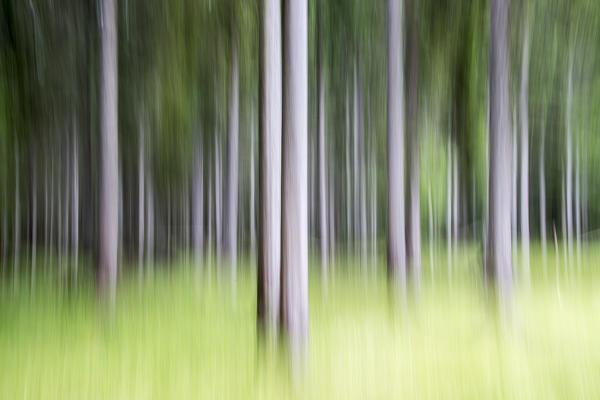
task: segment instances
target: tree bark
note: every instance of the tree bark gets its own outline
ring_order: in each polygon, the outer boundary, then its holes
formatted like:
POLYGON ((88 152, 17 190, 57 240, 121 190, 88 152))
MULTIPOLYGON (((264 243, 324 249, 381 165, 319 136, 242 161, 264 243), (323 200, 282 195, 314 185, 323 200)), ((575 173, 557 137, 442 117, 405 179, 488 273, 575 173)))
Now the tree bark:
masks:
POLYGON ((488 229, 487 276, 495 278, 498 286, 500 298, 504 301, 510 299, 512 288, 511 247, 510 212, 510 147, 509 94, 508 11, 508 0, 492 0, 490 12, 491 21, 490 30, 490 61, 489 65, 490 99, 489 167, 489 206, 488 229))
POLYGON ((98 280, 99 288, 106 293, 113 304, 116 296, 117 268, 118 236, 119 199, 118 154, 118 131, 117 40, 117 25, 116 0, 102 0, 101 46, 102 50, 101 60, 100 105, 100 135, 101 167, 99 217, 99 249, 98 280))
POLYGON ((415 282, 419 283, 421 272, 421 251, 420 190, 420 149, 418 129, 418 47, 416 5, 416 0, 407 0, 406 6, 407 38, 406 52, 407 56, 406 65, 406 122, 407 130, 406 134, 407 140, 407 173, 408 179, 406 235, 407 245, 407 256, 408 266, 415 282))
POLYGON ((74 124, 72 134, 72 166, 71 173, 72 171, 71 192, 71 245, 73 250, 74 264, 74 269, 76 275, 78 271, 79 262, 79 224, 80 209, 79 169, 79 144, 77 138, 77 132, 78 134, 77 126, 74 119, 74 124))
POLYGON ((568 255, 569 267, 573 267, 573 172, 572 149, 571 115, 572 101, 572 81, 573 59, 572 52, 569 59, 566 105, 566 113, 565 117, 566 121, 566 204, 566 219, 567 235, 568 255))
POLYGON ((224 223, 223 227, 224 233, 224 251, 227 257, 233 280, 235 283, 235 279, 237 256, 237 231, 238 209, 238 155, 239 127, 239 77, 238 58, 237 41, 233 38, 232 45, 231 86, 229 110, 229 121, 227 143, 227 175, 224 223))
POLYGON ((513 243, 516 243, 518 238, 517 236, 518 228, 517 216, 518 210, 517 202, 518 196, 518 148, 517 143, 518 139, 517 128, 517 115, 516 108, 513 108, 511 138, 512 152, 511 161, 511 236, 513 243))
POLYGON ((254 254, 256 249, 256 215, 255 208, 256 210, 255 201, 255 157, 254 153, 255 141, 255 113, 254 104, 253 102, 251 107, 250 128, 250 180, 250 200, 249 204, 250 234, 250 246, 251 254, 254 254))
POLYGON ((143 122, 141 115, 139 118, 139 139, 138 162, 138 271, 141 278, 143 272, 144 252, 144 236, 145 228, 144 224, 145 220, 145 197, 144 199, 145 191, 145 185, 144 140, 143 122))
POLYGON ((281 299, 282 303, 281 312, 282 323, 286 332, 293 364, 297 366, 300 361, 306 359, 308 342, 308 262, 307 175, 308 63, 308 37, 307 33, 308 7, 306 0, 285 0, 284 5, 284 14, 283 36, 284 40, 283 73, 284 88, 283 97, 283 151, 282 155, 283 167, 282 208, 281 299))
POLYGON ((346 83, 345 104, 345 128, 346 132, 345 137, 345 158, 346 180, 346 230, 347 250, 348 256, 350 253, 352 238, 352 204, 351 181, 350 154, 350 143, 351 139, 350 132, 350 122, 349 115, 350 111, 349 100, 349 94, 348 83, 346 83))
POLYGON ((204 253, 204 203, 204 189, 203 150, 201 142, 202 134, 200 133, 196 139, 197 141, 195 156, 192 195, 192 207, 193 229, 192 233, 194 254, 197 266, 199 267, 204 253))
POLYGON ((524 31, 521 79, 520 94, 521 139, 521 160, 520 197, 521 219, 520 218, 522 258, 522 265, 525 282, 528 283, 530 279, 529 262, 529 158, 529 140, 528 117, 529 63, 529 32, 526 24, 524 31))
POLYGON ((540 146, 539 171, 539 197, 540 205, 539 203, 540 219, 540 235, 544 270, 546 270, 547 254, 547 237, 546 214, 546 198, 545 175, 545 125, 542 121, 541 142, 540 146))
POLYGON ((452 144, 450 136, 448 138, 448 148, 447 153, 448 157, 447 168, 447 199, 446 222, 446 230, 447 252, 447 262, 448 272, 451 277, 452 265, 452 256, 453 252, 452 245, 452 192, 452 180, 453 162, 452 164, 453 151, 452 144))
POLYGON ((387 43, 388 65, 387 117, 388 201, 388 277, 395 288, 403 295, 406 289, 406 269, 404 201, 404 96, 402 6, 402 0, 387 0, 387 43))
POLYGON ((316 6, 317 20, 317 56, 317 69, 318 73, 317 82, 318 103, 317 110, 318 134, 317 146, 318 162, 318 181, 319 185, 318 190, 318 208, 319 248, 321 260, 321 269, 323 282, 327 279, 327 250, 328 246, 327 229, 327 186, 325 140, 325 103, 324 72, 321 43, 322 39, 321 34, 321 14, 322 0, 319 0, 316 6))
POLYGON ((259 224, 257 302, 257 316, 259 328, 271 338, 276 338, 279 321, 280 305, 281 226, 282 132, 282 81, 281 2, 277 0, 261 0, 261 14, 262 20, 260 38, 260 86, 259 135, 259 224))

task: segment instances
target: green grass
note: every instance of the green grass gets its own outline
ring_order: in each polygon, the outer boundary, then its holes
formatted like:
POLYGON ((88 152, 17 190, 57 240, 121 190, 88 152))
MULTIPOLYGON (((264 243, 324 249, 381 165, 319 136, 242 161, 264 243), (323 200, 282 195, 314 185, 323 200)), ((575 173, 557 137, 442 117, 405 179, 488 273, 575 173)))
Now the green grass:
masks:
POLYGON ((313 267, 310 283, 310 346, 307 367, 302 378, 292 379, 285 356, 257 350, 255 314, 255 273, 246 261, 240 267, 235 295, 225 276, 219 276, 213 266, 202 278, 184 267, 170 269, 156 266, 154 275, 138 282, 136 273, 122 275, 114 312, 98 302, 90 279, 85 279, 75 288, 58 292, 56 280, 38 278, 33 295, 24 286, 17 292, 5 283, 0 303, 0 399, 78 399, 289 398, 333 399, 450 398, 471 399, 504 398, 600 398, 600 333, 599 246, 585 249, 581 269, 566 270, 560 250, 557 282, 553 250, 548 256, 547 269, 543 268, 539 248, 532 249, 532 284, 526 287, 517 276, 511 324, 502 324, 483 287, 474 248, 461 248, 452 279, 448 279, 445 249, 437 248, 432 277, 427 248, 423 252, 423 284, 418 294, 411 290, 405 308, 389 300, 383 265, 368 264, 366 276, 360 270, 360 263, 338 259, 325 291, 321 284, 319 272, 313 267))

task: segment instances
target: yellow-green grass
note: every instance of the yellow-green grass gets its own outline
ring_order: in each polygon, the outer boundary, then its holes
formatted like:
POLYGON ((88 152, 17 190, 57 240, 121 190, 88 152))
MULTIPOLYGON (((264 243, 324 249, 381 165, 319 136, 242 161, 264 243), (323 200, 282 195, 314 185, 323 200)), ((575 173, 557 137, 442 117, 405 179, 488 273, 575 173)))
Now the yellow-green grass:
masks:
POLYGON ((507 319, 498 317, 496 305, 483 286, 476 246, 464 246, 459 250, 449 279, 445 248, 436 246, 432 277, 427 247, 423 249, 423 277, 420 290, 410 289, 405 306, 388 296, 384 265, 366 261, 346 260, 339 254, 325 288, 316 264, 311 267, 310 292, 310 340, 306 367, 301 373, 291 372, 286 357, 258 344, 256 329, 256 274, 250 262, 240 262, 235 291, 227 274, 219 274, 215 264, 206 265, 202 275, 180 263, 170 269, 158 265, 140 281, 135 269, 122 274, 115 307, 111 310, 98 299, 89 275, 75 289, 59 286, 56 279, 37 278, 35 293, 27 289, 28 278, 17 291, 5 282, 0 305, 0 399, 77 399, 294 398, 353 399, 432 398, 486 399, 491 398, 600 398, 600 290, 598 246, 585 246, 580 269, 564 265, 562 246, 559 250, 558 281, 553 250, 550 246, 545 270, 538 246, 532 247, 530 286, 521 275, 522 262, 517 269, 512 308, 507 319))

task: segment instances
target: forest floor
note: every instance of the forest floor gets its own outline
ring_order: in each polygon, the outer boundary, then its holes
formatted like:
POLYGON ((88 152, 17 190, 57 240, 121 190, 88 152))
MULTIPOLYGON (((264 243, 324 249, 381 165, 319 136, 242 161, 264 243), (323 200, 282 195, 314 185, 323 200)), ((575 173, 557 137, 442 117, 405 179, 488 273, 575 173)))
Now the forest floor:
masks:
POLYGON ((420 291, 411 290, 405 306, 400 306, 388 296, 384 264, 367 263, 365 273, 360 262, 338 259, 325 287, 317 267, 312 268, 310 283, 310 342, 307 366, 300 378, 292 378, 286 358, 272 351, 259 351, 256 330, 256 291, 255 270, 240 262, 235 292, 228 278, 212 267, 201 277, 193 269, 157 267, 140 282, 136 273, 122 275, 114 310, 98 303, 91 277, 70 290, 58 286, 55 279, 38 279, 33 293, 23 285, 18 291, 5 282, 0 299, 0 399, 153 399, 216 398, 233 399, 266 398, 354 399, 431 398, 487 399, 492 398, 600 398, 600 246, 592 245, 585 247, 580 267, 567 268, 561 247, 557 264, 551 250, 545 268, 538 247, 532 249, 531 284, 526 284, 519 269, 509 323, 496 312, 495 302, 486 295, 474 246, 466 246, 459 251, 449 279, 445 248, 435 248, 433 270, 429 262, 429 249, 423 250, 423 277, 420 291))

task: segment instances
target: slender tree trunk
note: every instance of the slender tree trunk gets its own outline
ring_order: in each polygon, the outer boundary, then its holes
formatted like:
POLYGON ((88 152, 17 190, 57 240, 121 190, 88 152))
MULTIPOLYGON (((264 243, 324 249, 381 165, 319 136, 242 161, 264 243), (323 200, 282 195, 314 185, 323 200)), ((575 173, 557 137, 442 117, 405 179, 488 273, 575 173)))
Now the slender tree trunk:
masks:
POLYGON ((522 265, 525 282, 529 283, 530 279, 529 262, 529 158, 529 140, 528 117, 529 63, 529 33, 527 25, 524 30, 522 65, 521 76, 520 99, 521 135, 521 171, 520 186, 520 199, 521 217, 520 221, 521 235, 522 261, 522 265))
POLYGON ((227 144, 227 175, 224 223, 223 227, 224 231, 224 250, 228 258, 231 270, 231 279, 235 282, 236 265, 237 261, 237 231, 238 209, 238 148, 239 132, 238 128, 239 124, 239 81, 237 41, 234 38, 232 48, 231 87, 229 110, 229 120, 227 144))
MULTIPOLYGON (((152 265, 154 258, 154 242, 155 230, 154 223, 155 219, 154 200, 154 194, 152 181, 150 173, 147 173, 145 178, 147 183, 145 184, 146 190, 146 225, 145 223, 146 229, 145 237, 146 239, 146 261, 148 266, 152 269, 152 265)), ((151 170, 149 167, 148 169, 150 172, 151 170)))
POLYGON ((370 146, 372 147, 371 154, 371 240, 372 252, 373 270, 376 271, 377 259, 377 209, 378 211, 377 192, 378 188, 377 183, 377 167, 375 157, 375 147, 374 143, 370 146))
POLYGON ((219 138, 215 142, 216 147, 215 154, 215 244, 217 259, 217 261, 220 261, 223 251, 223 204, 222 163, 221 142, 219 138))
POLYGON ((434 276, 433 271, 434 262, 433 261, 433 250, 434 244, 433 231, 434 233, 433 224, 433 212, 431 192, 431 185, 429 182, 428 187, 428 225, 429 229, 428 236, 429 244, 428 242, 429 250, 429 255, 430 269, 431 279, 433 280, 434 276))
POLYGON ((36 156, 34 153, 31 162, 32 171, 31 190, 31 212, 32 216, 31 221, 32 230, 31 235, 31 289, 33 290, 35 284, 36 264, 37 236, 37 183, 36 156))
POLYGON ((284 3, 284 31, 283 78, 285 91, 283 93, 283 146, 282 159, 283 163, 281 261, 281 312, 282 324, 287 334, 293 364, 297 365, 302 360, 306 360, 308 341, 308 258, 307 159, 308 85, 308 5, 306 0, 286 1, 284 3))
POLYGON ((325 128, 326 124, 325 119, 325 99, 324 76, 324 70, 321 45, 322 38, 321 31, 321 14, 322 0, 319 0, 316 6, 317 20, 317 56, 317 69, 318 73, 317 82, 318 103, 317 108, 318 137, 317 142, 318 168, 318 222, 319 248, 321 259, 321 264, 322 280, 326 282, 327 276, 327 249, 328 245, 327 232, 327 186, 326 173, 325 128))
POLYGON ((568 253, 569 267, 573 267, 573 183, 573 172, 572 149, 571 115, 572 101, 572 79, 573 59, 572 52, 569 60, 567 90, 566 105, 566 113, 565 117, 566 121, 566 204, 566 215, 567 237, 568 253))
POLYGON ((512 148, 511 165, 511 236, 513 243, 517 243, 517 233, 518 229, 517 218, 518 207, 517 206, 518 192, 517 188, 518 178, 518 157, 517 136, 518 138, 517 129, 517 116, 516 107, 513 108, 511 139, 512 148))
POLYGON ((453 174, 452 180, 453 192, 453 209, 452 213, 453 215, 452 219, 453 229, 454 258, 454 262, 456 265, 458 250, 459 212, 459 185, 458 162, 458 152, 457 145, 453 145, 453 150, 454 154, 453 159, 453 164, 452 168, 453 174))
POLYGON ((345 139, 345 157, 346 179, 346 228, 347 252, 349 257, 352 241, 352 205, 351 182, 350 153, 350 144, 351 138, 350 134, 349 103, 349 94, 348 83, 346 83, 345 106, 345 126, 346 132, 345 139))
POLYGON ((79 206, 80 208, 79 193, 79 152, 77 134, 78 133, 76 124, 74 119, 74 123, 72 135, 72 167, 71 172, 72 172, 71 195, 71 244, 73 251, 75 278, 77 278, 79 255, 79 217, 80 213, 79 206))
POLYGON ((580 144, 576 143, 575 158, 575 212, 576 252, 576 256, 577 266, 578 272, 581 272, 581 187, 580 154, 579 145, 580 144))
POLYGON ((193 229, 192 233, 194 254, 196 259, 197 266, 199 267, 204 253, 204 202, 204 186, 203 153, 203 149, 201 145, 202 135, 200 134, 197 139, 197 143, 195 155, 192 195, 192 207, 193 229))
POLYGON ((547 241, 546 210, 546 198, 545 175, 545 137, 546 135, 544 122, 542 126, 539 165, 539 197, 540 205, 539 203, 540 219, 540 235, 542 251, 542 255, 544 271, 546 271, 547 257, 547 241))
POLYGON ((448 157, 447 170, 447 199, 446 222, 446 230, 447 252, 447 263, 449 276, 451 277, 452 271, 452 256, 453 252, 452 245, 452 199, 452 177, 453 165, 452 161, 453 155, 453 151, 452 144, 450 136, 448 138, 448 148, 447 153, 448 157))
POLYGON ((143 125, 142 117, 140 115, 139 120, 139 139, 138 162, 138 271, 140 278, 143 273, 144 251, 145 216, 144 207, 145 209, 145 162, 144 149, 145 147, 143 125))
POLYGON ((119 196, 118 187, 119 183, 118 162, 118 121, 117 48, 117 25, 116 0, 102 0, 101 46, 102 50, 101 60, 100 105, 100 138, 101 164, 99 226, 99 257, 98 282, 101 290, 106 290, 112 304, 116 296, 118 237, 119 196))
POLYGON ((13 268, 13 281, 15 290, 16 290, 19 277, 19 270, 20 236, 20 220, 21 216, 20 207, 20 178, 19 173, 20 169, 19 152, 18 145, 15 141, 14 149, 15 169, 14 201, 14 225, 13 229, 14 233, 14 245, 13 268))
POLYGON ((490 11, 491 17, 489 78, 490 86, 490 121, 489 144, 489 198, 488 237, 487 267, 486 276, 496 278, 501 300, 510 300, 512 287, 510 211, 510 161, 510 145, 509 86, 508 17, 508 0, 492 0, 490 11))
POLYGON ((257 316, 259 327, 271 338, 276 338, 279 321, 280 306, 281 238, 282 228, 281 224, 282 132, 282 83, 281 2, 277 0, 261 0, 261 14, 262 20, 260 38, 260 86, 259 135, 259 224, 257 302, 257 316))
POLYGON ((255 141, 255 129, 254 104, 253 102, 251 107, 250 128, 250 206, 249 214, 250 224, 250 246, 251 254, 254 255, 256 248, 256 215, 255 208, 256 210, 255 201, 255 157, 254 153, 255 141))
POLYGON ((407 227, 406 232, 408 265, 416 283, 420 282, 421 268, 421 251, 420 190, 420 148, 418 130, 418 47, 416 5, 416 0, 406 0, 406 11, 407 35, 406 52, 407 56, 406 65, 406 111, 407 165, 408 188, 407 199, 407 227))
POLYGON ((402 6, 402 0, 387 0, 388 11, 387 20, 388 85, 387 100, 387 117, 388 201, 388 277, 395 287, 404 295, 406 288, 406 267, 404 201, 404 98, 402 6))
POLYGON ((355 58, 354 62, 353 81, 353 135, 352 139, 353 145, 353 208, 353 230, 355 243, 360 240, 360 173, 359 150, 359 137, 360 133, 359 112, 359 85, 357 76, 358 72, 357 62, 355 58))
POLYGON ((329 179, 328 179, 330 187, 328 191, 328 209, 327 213, 328 219, 328 231, 329 249, 328 253, 330 262, 332 264, 334 263, 335 245, 336 247, 335 238, 336 233, 335 230, 336 226, 335 225, 335 191, 336 186, 334 182, 335 179, 333 161, 333 157, 329 157, 328 162, 328 173, 329 179))
MULTIPOLYGON (((209 180, 207 202, 208 200, 207 219, 207 251, 210 255, 214 251, 213 234, 213 229, 215 218, 213 210, 214 194, 214 189, 215 181, 213 173, 214 166, 210 163, 209 159, 209 169, 208 174, 209 180)), ((213 154, 213 159, 216 157, 216 153, 213 154)))

